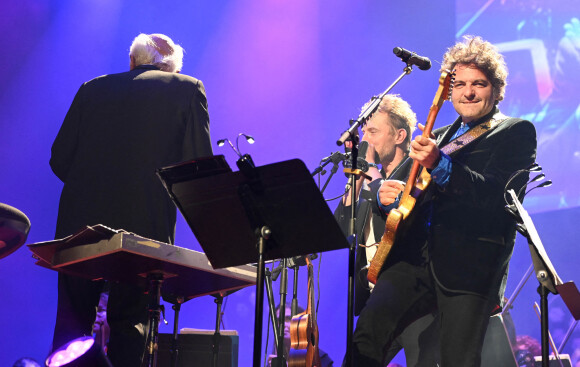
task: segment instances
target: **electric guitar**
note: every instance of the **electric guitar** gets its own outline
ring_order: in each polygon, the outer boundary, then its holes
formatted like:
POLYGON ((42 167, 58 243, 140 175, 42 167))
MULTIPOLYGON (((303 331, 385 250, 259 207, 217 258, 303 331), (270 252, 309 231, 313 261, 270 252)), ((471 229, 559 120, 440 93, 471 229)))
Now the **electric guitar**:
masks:
MULTIPOLYGON (((378 244, 377 252, 371 261, 368 269, 367 278, 371 283, 376 284, 377 278, 396 240, 397 231, 401 224, 411 213, 417 201, 427 188, 431 181, 431 177, 427 170, 416 161, 414 161, 397 209, 392 209, 388 214, 385 226, 385 231, 378 244)), ((430 109, 422 136, 429 138, 434 125, 435 120, 443 102, 447 99, 451 89, 453 73, 444 71, 439 78, 439 85, 432 105, 430 109)))

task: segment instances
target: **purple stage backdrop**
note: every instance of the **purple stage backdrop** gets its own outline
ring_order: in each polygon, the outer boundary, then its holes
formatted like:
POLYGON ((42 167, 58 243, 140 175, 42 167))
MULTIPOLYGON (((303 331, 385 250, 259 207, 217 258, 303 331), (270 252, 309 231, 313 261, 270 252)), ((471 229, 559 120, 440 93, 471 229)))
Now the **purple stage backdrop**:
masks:
MULTIPOLYGON (((53 239, 61 183, 51 172, 48 164, 51 144, 80 84, 97 76, 129 70, 128 46, 138 33, 166 33, 186 49, 183 72, 202 79, 207 90, 215 154, 224 154, 233 168, 237 157, 229 148, 215 145, 219 138, 235 139, 239 132, 251 135, 257 140, 252 146, 240 140, 240 151, 251 154, 258 166, 299 157, 312 171, 322 158, 339 149, 334 143, 369 98, 382 92, 403 70, 404 64, 392 54, 393 47, 405 47, 431 59, 434 67, 427 72, 416 69, 392 90, 410 102, 420 121, 424 121, 436 90, 441 56, 462 34, 477 34, 495 43, 504 51, 511 72, 505 101, 500 106, 504 113, 526 117, 536 123, 540 141, 538 159, 554 186, 532 192, 525 203, 538 221, 539 234, 563 280, 578 279, 576 229, 580 196, 575 184, 580 160, 578 97, 580 30, 577 1, 541 1, 479 0, 467 2, 418 0, 407 4, 377 0, 348 2, 299 0, 288 2, 269 0, 237 1, 156 1, 84 0, 24 0, 4 4, 0 18, 0 31, 6 36, 0 70, 0 138, 0 201, 24 211, 32 222, 28 244, 53 239)), ((9 366, 24 355, 42 361, 49 351, 56 310, 56 273, 34 265, 30 251, 25 247, 0 261, 0 366, 9 366)), ((320 345, 339 366, 346 345, 347 250, 328 252, 315 262, 315 275, 320 265, 320 302, 319 309, 320 345)), ((227 296, 224 306, 224 328, 237 330, 240 336, 239 366, 252 365, 255 286, 227 296)), ((514 304, 512 311, 517 333, 539 337, 539 324, 532 310, 536 284, 532 278, 514 304)), ((215 307, 212 297, 202 297, 183 304, 179 327, 214 329, 215 307)), ((531 262, 526 243, 520 237, 513 258, 507 296, 512 292, 531 262)), ((558 296, 551 296, 556 343, 561 340, 571 318, 558 296)), ((202 250, 181 216, 177 226, 176 245, 197 250, 202 250)), ((346 184, 344 175, 336 174, 323 195, 329 199, 340 195, 346 184)), ((451 122, 456 115, 448 102, 438 116, 437 127, 451 122)), ((306 271, 300 270, 299 301, 306 303, 306 271)), ((580 335, 576 331, 564 351, 573 354, 573 347, 580 347, 580 335)), ((173 313, 167 305, 169 326, 161 325, 161 332, 172 332, 173 313)), ((264 316, 264 345, 266 349, 267 320, 264 316)), ((404 365, 402 353, 396 359, 404 365)), ((337 201, 329 201, 332 211, 337 201)))

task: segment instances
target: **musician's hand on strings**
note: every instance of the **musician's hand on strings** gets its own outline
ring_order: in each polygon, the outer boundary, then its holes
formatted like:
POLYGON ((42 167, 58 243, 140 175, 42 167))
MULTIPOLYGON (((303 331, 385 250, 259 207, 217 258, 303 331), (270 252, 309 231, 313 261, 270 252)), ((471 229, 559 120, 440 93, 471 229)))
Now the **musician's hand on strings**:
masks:
POLYGON ((419 135, 412 140, 411 145, 411 149, 409 155, 413 160, 418 162, 422 166, 428 169, 432 169, 436 167, 439 161, 440 157, 440 152, 434 140, 419 135))
POLYGON ((387 206, 393 204, 399 195, 404 189, 404 185, 401 181, 395 180, 385 180, 382 184, 379 190, 378 196, 380 201, 382 205, 387 206))

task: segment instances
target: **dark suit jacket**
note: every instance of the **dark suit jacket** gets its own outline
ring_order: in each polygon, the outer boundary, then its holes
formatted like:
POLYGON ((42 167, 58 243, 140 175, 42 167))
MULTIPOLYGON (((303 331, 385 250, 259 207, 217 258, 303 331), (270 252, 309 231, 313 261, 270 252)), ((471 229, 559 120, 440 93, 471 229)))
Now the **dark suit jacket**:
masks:
MULTIPOLYGON (((515 118, 510 118, 485 135, 450 155, 452 159, 452 172, 448 185, 442 190, 432 183, 424 204, 430 205, 431 215, 429 242, 429 256, 432 270, 437 282, 445 288, 451 290, 493 296, 499 301, 503 295, 507 273, 508 263, 512 253, 516 234, 515 222, 505 210, 504 189, 509 177, 516 171, 527 167, 535 161, 536 147, 536 137, 534 125, 528 121, 515 118)), ((433 131, 440 141, 439 147, 445 145, 460 126, 460 120, 456 120, 452 125, 433 131)), ((527 174, 522 176, 510 186, 517 192, 527 179, 527 174)), ((493 109, 492 114, 500 111, 493 109)))
POLYGON ((152 239, 172 243, 174 236, 176 209, 156 175, 156 169, 174 163, 212 154, 206 96, 202 82, 190 76, 160 71, 154 66, 142 65, 129 72, 101 76, 83 84, 77 93, 53 145, 50 163, 52 170, 64 183, 60 201, 56 237, 61 238, 77 231, 86 225, 103 224, 116 229, 121 228, 152 239))
MULTIPOLYGON (((356 231, 359 244, 365 244, 367 240, 364 235, 364 230, 367 225, 369 216, 369 212, 372 212, 371 219, 373 222, 374 236, 377 241, 381 238, 385 230, 386 214, 379 209, 377 201, 377 193, 381 186, 382 180, 374 180, 369 185, 370 191, 361 190, 361 194, 357 203, 356 222, 356 231)), ((368 284, 366 277, 366 272, 361 273, 361 269, 367 265, 366 249, 358 245, 356 249, 355 272, 355 300, 354 311, 356 316, 360 313, 370 295, 368 284)), ((351 207, 343 205, 341 200, 334 213, 336 219, 345 236, 349 236, 351 212, 351 207)), ((412 162, 409 158, 408 160, 401 162, 401 167, 394 172, 389 178, 406 182, 412 162)))

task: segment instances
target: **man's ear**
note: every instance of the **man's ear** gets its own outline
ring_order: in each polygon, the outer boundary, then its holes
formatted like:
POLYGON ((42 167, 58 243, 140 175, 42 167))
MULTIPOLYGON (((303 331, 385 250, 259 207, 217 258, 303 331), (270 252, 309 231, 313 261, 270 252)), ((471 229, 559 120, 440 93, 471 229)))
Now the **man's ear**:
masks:
POLYGON ((401 144, 406 140, 407 136, 407 131, 404 129, 397 129, 396 132, 395 143, 397 144, 401 144))

